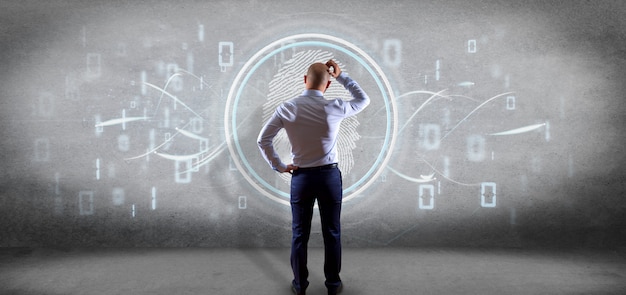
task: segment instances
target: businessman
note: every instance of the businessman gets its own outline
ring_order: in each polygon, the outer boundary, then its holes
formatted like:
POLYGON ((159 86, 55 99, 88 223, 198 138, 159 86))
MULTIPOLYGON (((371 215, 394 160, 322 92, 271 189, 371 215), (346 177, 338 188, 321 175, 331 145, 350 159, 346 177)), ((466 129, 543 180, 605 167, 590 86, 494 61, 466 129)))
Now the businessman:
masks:
POLYGON ((257 142, 263 156, 270 166, 279 173, 292 173, 290 199, 292 214, 292 231, 291 264, 294 276, 291 289, 297 294, 305 294, 308 284, 307 252, 315 199, 318 204, 323 234, 325 258, 324 263, 325 284, 329 294, 337 294, 342 290, 343 285, 339 275, 341 268, 341 243, 340 216, 342 204, 342 176, 338 167, 337 140, 341 122, 345 118, 358 114, 370 103, 369 97, 358 84, 342 71, 334 59, 324 63, 315 63, 310 66, 304 78, 305 89, 302 94, 280 104, 260 132, 257 142), (277 154, 273 146, 273 139, 283 127, 286 131, 291 147, 292 160, 290 164, 284 163, 277 154), (323 96, 331 83, 331 76, 352 95, 352 100, 332 99, 323 96))

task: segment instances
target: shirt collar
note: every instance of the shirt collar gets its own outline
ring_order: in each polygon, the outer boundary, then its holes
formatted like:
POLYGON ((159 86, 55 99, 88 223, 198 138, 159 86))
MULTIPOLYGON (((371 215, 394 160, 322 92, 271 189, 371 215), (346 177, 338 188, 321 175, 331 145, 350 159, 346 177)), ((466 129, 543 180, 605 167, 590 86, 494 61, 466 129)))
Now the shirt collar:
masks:
POLYGON ((323 96, 323 92, 319 90, 311 89, 307 89, 303 91, 302 96, 323 96))

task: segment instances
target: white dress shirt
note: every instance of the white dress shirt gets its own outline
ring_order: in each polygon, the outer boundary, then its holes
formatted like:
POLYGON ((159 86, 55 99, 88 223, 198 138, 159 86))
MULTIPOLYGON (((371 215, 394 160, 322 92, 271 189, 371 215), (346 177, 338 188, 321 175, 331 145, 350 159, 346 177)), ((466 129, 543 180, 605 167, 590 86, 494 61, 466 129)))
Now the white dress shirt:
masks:
POLYGON ((335 79, 348 90, 353 99, 351 100, 333 99, 329 100, 323 97, 323 91, 306 89, 301 95, 286 101, 277 107, 274 113, 262 129, 258 137, 257 143, 264 158, 274 170, 285 173, 286 167, 275 151, 272 141, 280 129, 284 128, 291 144, 292 164, 299 167, 313 167, 336 163, 338 158, 336 144, 341 121, 345 118, 356 114, 363 110, 370 102, 369 98, 359 85, 343 72, 335 79))

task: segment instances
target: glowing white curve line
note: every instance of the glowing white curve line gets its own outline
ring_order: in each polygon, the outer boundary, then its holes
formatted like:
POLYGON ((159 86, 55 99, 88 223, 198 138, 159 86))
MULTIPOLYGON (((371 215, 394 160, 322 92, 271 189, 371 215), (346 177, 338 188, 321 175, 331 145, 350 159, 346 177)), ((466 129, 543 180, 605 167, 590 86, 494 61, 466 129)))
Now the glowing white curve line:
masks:
POLYGON ((166 140, 161 144, 143 154, 133 157, 123 159, 129 162, 129 160, 133 160, 144 157, 152 153, 156 153, 157 150, 161 147, 168 143, 176 134, 175 134, 168 140, 166 140))
POLYGON ((546 123, 540 123, 542 124, 537 124, 519 128, 506 131, 503 132, 488 134, 494 136, 508 135, 512 135, 519 134, 531 131, 542 127, 546 125, 546 123))
POLYGON ((513 93, 514 92, 507 92, 495 96, 487 100, 481 104, 473 110, 464 118, 460 121, 449 131, 439 140, 441 141, 444 139, 461 124, 475 112, 483 106, 493 100, 499 97, 513 93))
MULTIPOLYGON (((394 169, 390 166, 387 166, 387 168, 397 175, 409 181, 419 183, 425 183, 430 182, 436 180, 432 178, 428 179, 421 178, 423 179, 414 178, 406 175, 394 169)), ((433 173, 431 176, 434 175, 433 173)))
POLYGON ((188 121, 182 128, 176 128, 177 132, 170 137, 170 138, 166 140, 162 143, 151 150, 150 150, 143 154, 134 157, 126 158, 125 159, 126 161, 131 160, 133 160, 144 157, 152 153, 154 153, 163 146, 169 142, 176 136, 180 133, 182 133, 180 131, 185 128, 191 124, 191 121, 188 121))
MULTIPOLYGON (((144 157, 152 153, 156 153, 156 151, 169 142, 176 136, 180 133, 186 132, 188 134, 193 134, 193 136, 197 136, 196 135, 185 130, 184 130, 191 122, 186 123, 182 128, 176 128, 177 132, 171 136, 168 140, 166 140, 161 144, 143 154, 133 157, 125 158, 126 161, 133 160, 144 157)), ((192 170, 197 169, 201 166, 211 161, 220 153, 225 149, 226 141, 221 143, 217 150, 214 151, 206 157, 198 161, 197 165, 186 171, 180 173, 185 173, 192 170)), ((252 115, 248 115, 242 122, 246 122, 252 115)), ((206 138, 198 137, 203 140, 206 138)), ((206 150, 202 152, 203 154, 206 150)))
POLYGON ((202 84, 208 86, 206 87, 212 88, 212 85, 211 85, 207 83, 202 79, 196 75, 186 70, 182 69, 178 69, 178 72, 186 73, 186 74, 190 75, 199 80, 200 80, 202 84))
POLYGON ((432 100, 437 97, 447 97, 440 94, 445 91, 447 91, 445 89, 436 93, 427 91, 415 91, 404 94, 398 97, 399 98, 406 95, 413 94, 424 94, 424 93, 428 94, 432 94, 431 97, 426 100, 411 116, 407 121, 400 129, 398 132, 399 135, 404 129, 417 114, 422 109, 432 100))
POLYGON ((183 155, 174 155, 156 152, 154 153, 166 159, 180 161, 187 160, 195 158, 197 158, 204 152, 195 153, 197 154, 183 155))
MULTIPOLYGON (((166 83, 163 89, 167 89, 167 88, 174 77, 179 76, 181 76, 182 75, 178 73, 174 73, 174 74, 170 76, 166 82, 166 83)), ((155 109, 154 116, 156 116, 156 112, 157 113, 160 106, 160 104, 162 100, 164 94, 162 91, 160 98, 159 96, 159 100, 155 109)), ((148 82, 144 82, 145 85, 148 82)))
MULTIPOLYGON (((156 153, 156 151, 169 142, 176 136, 181 132, 179 131, 176 132, 176 133, 172 135, 169 139, 165 140, 164 142, 143 154, 134 157, 126 158, 125 159, 126 161, 131 160, 133 160, 144 157, 152 153, 156 153)), ((191 123, 189 122, 188 122, 183 128, 184 128, 191 123)))
POLYGON ((435 173, 434 172, 429 175, 421 175, 419 176, 423 179, 433 179, 433 177, 435 173))
POLYGON ((421 160, 427 165, 436 173, 440 175, 444 178, 454 183, 465 186, 478 186, 481 184, 479 183, 473 183, 475 184, 467 183, 463 183, 455 180, 446 176, 441 172, 435 168, 434 167, 432 164, 427 161, 423 159, 421 160))
POLYGON ((113 119, 103 122, 96 124, 95 127, 102 127, 116 125, 130 122, 149 119, 151 117, 125 117, 127 118, 123 118, 113 119))
POLYGON ((461 82, 457 84, 457 86, 464 87, 470 87, 475 85, 475 83, 470 81, 464 81, 466 82, 461 82))
POLYGON ((171 94, 165 90, 157 86, 147 82, 142 83, 153 88, 160 91, 171 98, 175 100, 198 117, 200 118, 204 118, 198 114, 192 109, 189 107, 183 102, 176 97, 171 94))
POLYGON ((207 138, 202 137, 194 133, 187 131, 183 129, 177 128, 175 128, 178 132, 190 138, 200 140, 206 140, 207 138))
POLYGON ((427 91, 423 90, 411 91, 403 94, 396 97, 396 99, 399 99, 403 97, 415 94, 424 94, 437 95, 441 96, 442 97, 447 97, 445 96, 439 95, 441 93, 447 90, 445 88, 444 90, 437 92, 427 91))

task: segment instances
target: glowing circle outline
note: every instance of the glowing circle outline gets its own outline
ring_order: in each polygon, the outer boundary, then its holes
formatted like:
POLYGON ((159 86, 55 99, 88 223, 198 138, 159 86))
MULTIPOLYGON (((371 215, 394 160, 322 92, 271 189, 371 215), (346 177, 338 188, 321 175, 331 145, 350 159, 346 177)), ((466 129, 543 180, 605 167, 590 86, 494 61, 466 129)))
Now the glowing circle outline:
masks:
POLYGON ((385 140, 379 156, 376 161, 364 176, 350 187, 344 190, 344 194, 349 193, 343 198, 344 202, 355 197, 369 187, 373 181, 380 175, 389 161, 396 140, 398 119, 394 93, 386 76, 378 64, 366 53, 355 45, 340 38, 329 35, 312 33, 294 35, 282 38, 267 45, 248 59, 236 76, 229 90, 226 103, 224 121, 226 142, 234 163, 250 185, 267 197, 281 204, 290 205, 289 201, 270 193, 266 189, 270 190, 279 195, 289 197, 283 192, 278 190, 259 177, 247 161, 241 160, 248 167, 243 167, 236 155, 243 155, 237 136, 236 123, 236 108, 243 88, 250 76, 258 66, 274 55, 284 50, 305 44, 310 45, 319 45, 336 49, 345 53, 361 63, 373 77, 382 93, 387 113, 387 124, 385 140), (320 41, 302 41, 285 44, 286 42, 300 39, 320 39, 337 43, 347 47, 355 52, 348 51, 344 48, 337 45, 320 41), (267 51, 276 46, 281 46, 262 57, 267 51), (236 92, 233 104, 233 113, 231 119, 231 103, 236 92), (248 174, 243 171, 248 171, 255 175, 256 181, 248 174), (366 178, 370 180, 361 185, 366 178), (257 181, 267 187, 261 187, 257 181), (358 53, 360 57, 353 53, 358 53), (384 159, 380 157, 384 154, 384 159), (364 58, 369 64, 365 63, 364 58), (230 132, 232 127, 232 135, 230 132))

